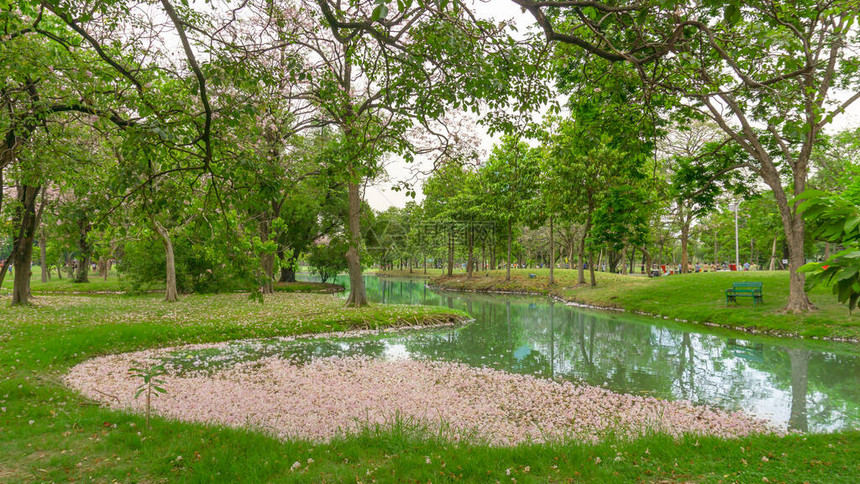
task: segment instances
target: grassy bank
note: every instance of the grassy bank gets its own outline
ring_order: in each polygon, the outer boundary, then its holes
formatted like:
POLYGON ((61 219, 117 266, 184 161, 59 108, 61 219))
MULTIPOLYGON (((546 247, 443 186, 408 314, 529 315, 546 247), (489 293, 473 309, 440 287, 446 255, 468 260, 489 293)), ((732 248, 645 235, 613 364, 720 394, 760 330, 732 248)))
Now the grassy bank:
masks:
POLYGON ((32 307, 14 308, 0 305, 0 482, 90 481, 161 482, 402 482, 526 482, 614 482, 651 481, 760 482, 766 477, 772 482, 852 482, 860 470, 860 432, 786 437, 760 436, 734 440, 690 437, 677 441, 658 435, 631 442, 607 442, 597 445, 526 445, 510 449, 442 442, 405 422, 389 430, 368 429, 365 433, 322 445, 299 440, 279 441, 261 433, 154 418, 151 430, 145 429, 142 416, 102 409, 61 385, 61 376, 73 365, 96 355, 169 345, 397 325, 462 317, 462 313, 433 308, 376 306, 358 310, 345 310, 334 296, 309 294, 275 294, 262 305, 241 294, 214 296, 189 296, 174 304, 161 303, 159 295, 129 296, 41 296, 32 307))
MULTIPOLYGON (((428 268, 425 274, 425 270, 421 268, 413 268, 411 272, 407 269, 399 270, 400 269, 388 270, 376 270, 375 273, 377 276, 384 277, 406 278, 425 279, 442 276, 447 272, 443 269, 428 268)), ((465 274, 463 271, 455 271, 454 274, 465 274)))
POLYGON ((838 304, 828 288, 818 287, 809 296, 818 309, 806 314, 786 314, 781 311, 787 303, 789 281, 787 272, 773 272, 705 273, 678 275, 650 279, 642 276, 627 276, 597 272, 598 287, 578 286, 576 270, 555 270, 556 285, 549 285, 548 269, 533 270, 513 270, 511 282, 504 282, 505 271, 475 274, 470 280, 466 276, 438 277, 431 280, 432 285, 454 290, 531 292, 558 296, 566 300, 603 307, 621 308, 690 321, 709 322, 732 328, 782 336, 825 337, 830 338, 860 340, 860 313, 850 316, 846 306, 838 304), (755 307, 749 298, 740 298, 738 303, 726 307, 724 290, 739 281, 758 281, 763 283, 764 303, 755 307))
POLYGON ((275 283, 273 287, 276 292, 280 292, 293 293, 297 292, 302 293, 334 293, 343 291, 344 286, 336 284, 313 282, 298 281, 294 282, 281 282, 275 283))

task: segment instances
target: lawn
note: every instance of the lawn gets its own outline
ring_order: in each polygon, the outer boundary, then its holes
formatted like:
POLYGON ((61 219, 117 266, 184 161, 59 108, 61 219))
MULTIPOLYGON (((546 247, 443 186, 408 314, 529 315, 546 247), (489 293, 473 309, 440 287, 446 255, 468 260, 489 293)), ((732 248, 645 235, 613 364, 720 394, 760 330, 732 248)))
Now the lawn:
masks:
POLYGON ((818 287, 809 296, 818 309, 807 314, 787 314, 782 311, 787 302, 789 281, 787 272, 734 272, 700 273, 651 278, 635 275, 628 276, 597 272, 598 287, 578 286, 576 270, 555 270, 556 285, 549 285, 548 269, 512 270, 512 281, 504 282, 505 271, 477 272, 470 280, 464 275, 433 278, 431 285, 457 290, 530 292, 555 295, 567 300, 597 306, 618 308, 689 321, 714 323, 731 328, 747 330, 779 336, 825 337, 839 339, 860 340, 860 314, 849 315, 847 307, 838 303, 828 287, 818 287), (738 303, 726 306, 724 292, 732 283, 742 281, 763 281, 764 303, 754 307, 751 300, 741 298, 738 303))
MULTIPOLYGON (((116 293, 127 292, 135 290, 147 292, 164 290, 164 284, 151 284, 136 288, 128 278, 121 277, 115 269, 110 270, 107 280, 94 272, 90 272, 88 283, 77 283, 65 273, 62 279, 57 277, 56 271, 52 271, 50 280, 45 283, 41 282, 41 268, 33 265, 31 280, 31 292, 35 294, 70 293, 116 293)), ((13 282, 13 274, 7 273, 0 289, 0 295, 11 293, 13 282)))
MULTIPOLYGON (((426 274, 424 268, 413 268, 411 272, 407 269, 380 270, 376 270, 375 274, 381 277, 411 278, 415 278, 419 279, 437 277, 446 274, 446 269, 427 268, 426 274)), ((466 274, 461 270, 455 270, 454 274, 466 274)))
MULTIPOLYGON (((72 294, 158 292, 164 292, 164 283, 145 284, 141 286, 135 286, 129 278, 123 277, 113 269, 106 278, 90 273, 89 282, 83 283, 76 283, 72 278, 65 276, 60 280, 53 271, 51 280, 41 283, 41 269, 36 265, 32 269, 31 284, 31 293, 36 294, 72 294)), ((337 292, 343 289, 341 285, 299 281, 291 283, 274 283, 274 290, 280 292, 337 292)), ((0 295, 11 293, 13 276, 8 273, 0 290, 0 295)))
POLYGON ((344 287, 342 285, 327 283, 300 281, 294 282, 280 282, 274 283, 274 290, 277 292, 285 292, 289 293, 293 292, 314 293, 334 293, 343 291, 344 287))
POLYGON ((630 442, 608 440, 595 446, 574 443, 500 448, 443 441, 404 421, 390 429, 368 429, 361 434, 324 444, 295 440, 285 442, 252 430, 240 430, 154 418, 152 428, 145 430, 143 416, 103 409, 61 385, 60 378, 71 366, 96 355, 181 344, 442 321, 464 316, 448 309, 380 306, 357 310, 343 309, 341 300, 331 295, 278 293, 260 304, 241 294, 188 296, 173 304, 161 302, 159 295, 38 296, 31 307, 0 306, 0 482, 90 481, 153 482, 375 482, 578 482, 676 481, 681 482, 817 482, 855 482, 860 469, 860 431, 828 435, 758 436, 735 440, 689 437, 676 440, 658 434, 630 442))

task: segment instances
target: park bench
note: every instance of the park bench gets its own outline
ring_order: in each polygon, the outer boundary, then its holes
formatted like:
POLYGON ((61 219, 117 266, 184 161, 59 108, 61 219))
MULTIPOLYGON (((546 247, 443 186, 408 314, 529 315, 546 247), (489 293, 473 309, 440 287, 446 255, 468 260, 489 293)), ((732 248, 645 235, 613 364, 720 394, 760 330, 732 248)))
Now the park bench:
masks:
POLYGON ((732 289, 725 289, 726 301, 726 306, 731 302, 736 303, 738 297, 749 297, 753 299, 754 306, 763 302, 762 282, 737 282, 732 284, 732 289))

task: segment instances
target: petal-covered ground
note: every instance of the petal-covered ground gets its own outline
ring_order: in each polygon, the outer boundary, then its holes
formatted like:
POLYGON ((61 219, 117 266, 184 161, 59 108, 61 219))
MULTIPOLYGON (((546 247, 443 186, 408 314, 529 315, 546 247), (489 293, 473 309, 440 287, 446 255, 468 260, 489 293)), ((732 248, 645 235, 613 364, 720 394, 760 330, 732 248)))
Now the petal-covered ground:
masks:
MULTIPOLYGON (((495 445, 511 445, 531 441, 555 441, 570 438, 586 441, 596 441, 611 433, 629 438, 656 431, 677 435, 688 433, 726 437, 773 431, 766 423, 745 415, 682 402, 616 393, 597 387, 555 381, 455 363, 403 359, 381 360, 362 357, 330 357, 299 363, 278 357, 269 357, 210 373, 170 373, 165 376, 167 393, 153 399, 153 412, 164 416, 193 421, 259 428, 284 438, 296 437, 322 441, 369 426, 407 422, 454 439, 475 439, 495 445)), ((152 363, 176 349, 164 349, 94 358, 73 368, 65 382, 89 397, 115 408, 142 411, 145 398, 134 399, 135 388, 141 383, 128 375, 128 368, 152 363)))

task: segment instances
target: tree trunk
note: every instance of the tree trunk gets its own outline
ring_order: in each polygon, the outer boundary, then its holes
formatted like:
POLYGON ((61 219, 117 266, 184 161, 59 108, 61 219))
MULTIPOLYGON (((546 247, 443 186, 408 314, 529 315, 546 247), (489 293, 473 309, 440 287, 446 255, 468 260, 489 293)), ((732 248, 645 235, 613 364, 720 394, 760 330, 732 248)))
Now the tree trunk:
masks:
POLYGON ((174 251, 171 239, 168 231, 158 222, 154 222, 155 230, 161 238, 165 250, 166 260, 166 271, 165 302, 174 302, 178 301, 178 294, 176 286, 175 265, 174 251))
MULTIPOLYGON (((586 223, 584 227, 582 236, 580 240, 578 255, 578 284, 586 284, 584 273, 585 252, 586 240, 591 228, 591 220, 590 213, 586 220, 586 223)), ((588 263, 592 276, 593 274, 593 262, 590 258, 588 263)))
POLYGON ((645 258, 645 266, 646 274, 651 278, 651 272, 652 258, 651 254, 647 250, 644 245, 638 249, 643 253, 643 257, 645 258))
MULTIPOLYGON (((260 254, 260 260, 263 277, 260 287, 260 292, 263 294, 273 294, 274 292, 273 282, 274 276, 275 253, 265 252, 260 254)), ((265 212, 263 215, 264 219, 260 221, 259 226, 260 237, 262 242, 268 242, 270 234, 269 225, 270 222, 265 218, 265 212)))
POLYGON ((274 261, 275 255, 270 253, 261 254, 261 266, 263 274, 263 279, 260 290, 264 294, 272 294, 274 291, 273 283, 274 275, 274 261))
POLYGON ((590 283, 591 287, 596 287, 596 278, 595 274, 594 261, 593 252, 589 251, 588 254, 588 261, 590 276, 590 283))
POLYGON ((786 307, 786 311, 795 313, 799 313, 808 311, 814 307, 808 298, 805 288, 805 275, 797 270, 805 264, 804 241, 804 221, 800 215, 795 215, 791 222, 790 229, 786 229, 787 235, 790 239, 788 244, 789 252, 789 274, 790 278, 789 297, 788 303, 786 307))
POLYGON ((346 254, 349 272, 350 284, 350 292, 346 304, 347 306, 356 307, 363 307, 369 304, 367 298, 365 284, 363 279, 360 258, 360 243, 361 241, 360 224, 361 197, 358 183, 354 178, 355 173, 350 169, 350 173, 353 177, 349 182, 348 189, 348 202, 349 206, 348 215, 348 224, 350 239, 349 247, 346 254))
POLYGON ((622 249, 620 256, 621 272, 624 276, 628 274, 627 267, 627 247, 626 243, 625 243, 622 249))
POLYGON ((79 227, 78 247, 79 253, 79 263, 75 277, 74 283, 89 283, 88 276, 90 268, 92 248, 87 239, 87 236, 90 229, 90 225, 86 217, 82 216, 78 223, 79 227))
MULTIPOLYGON (((14 269, 12 304, 28 304, 30 296, 30 288, 32 253, 35 234, 37 224, 36 205, 36 199, 41 188, 40 186, 32 186, 24 185, 19 188, 19 200, 21 204, 17 210, 18 218, 20 224, 18 234, 13 240, 13 252, 10 256, 14 269)), ((2 284, 3 275, 0 275, 0 284, 2 284)), ((4 271, 8 265, 4 265, 4 271)))
POLYGON ((549 261, 549 282, 551 285, 554 284, 554 261, 555 257, 554 248, 554 231, 553 218, 551 215, 549 219, 550 225, 549 250, 550 254, 549 261))
POLYGON ((40 231, 39 243, 40 249, 41 283, 47 283, 50 278, 50 272, 47 267, 46 235, 43 227, 40 231))
POLYGON ((473 230, 470 223, 468 231, 468 248, 467 271, 467 278, 470 279, 472 278, 472 273, 474 269, 473 257, 474 253, 474 237, 473 230))
POLYGON ((680 238, 681 244, 681 273, 685 274, 688 273, 689 257, 688 248, 690 224, 692 218, 682 213, 681 214, 681 234, 680 238))
POLYGON ((97 261, 97 268, 99 277, 101 277, 105 280, 109 279, 108 278, 108 261, 106 257, 102 256, 97 261))
POLYGON ((775 269, 776 257, 777 239, 779 238, 775 235, 773 239, 772 250, 772 254, 771 254, 769 270, 772 271, 776 270, 775 269))
POLYGON ((281 266, 279 282, 296 282, 296 278, 294 262, 291 258, 287 260, 288 265, 283 265, 281 266))
MULTIPOLYGON (((805 280, 805 275, 796 271, 805 263, 804 242, 805 222, 797 210, 800 199, 791 204, 783 187, 781 175, 771 163, 762 163, 761 175, 766 184, 771 188, 779 210, 788 250, 790 284, 788 301, 785 311, 795 313, 800 313, 808 311, 814 307, 809 300, 804 286, 805 280)), ((806 188, 806 172, 808 153, 801 152, 800 156, 793 164, 794 197, 799 196, 806 188)))
POLYGON ((454 231, 453 227, 449 230, 448 237, 448 251, 447 270, 447 274, 449 277, 453 275, 454 258, 455 242, 454 237, 455 239, 454 231))
POLYGON ((715 266, 719 266, 718 251, 717 236, 717 232, 715 228, 714 230, 714 262, 715 266))
POLYGON ((508 222, 507 233, 507 261, 506 276, 505 281, 511 281, 511 265, 512 231, 512 223, 510 218, 508 222))
POLYGON ((569 240, 568 251, 568 269, 573 269, 574 259, 575 243, 575 239, 572 233, 569 240))

